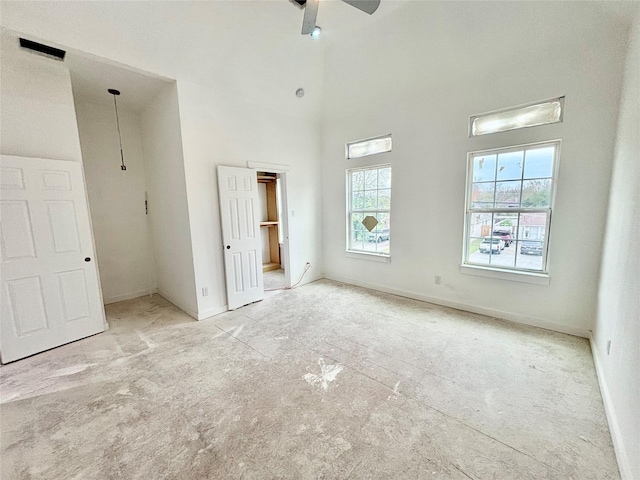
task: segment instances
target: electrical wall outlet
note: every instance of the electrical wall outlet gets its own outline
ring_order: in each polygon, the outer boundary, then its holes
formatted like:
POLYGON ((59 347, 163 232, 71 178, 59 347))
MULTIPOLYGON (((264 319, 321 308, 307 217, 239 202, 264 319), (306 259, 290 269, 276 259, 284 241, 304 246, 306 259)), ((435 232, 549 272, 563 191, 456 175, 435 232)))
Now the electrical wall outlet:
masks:
POLYGON ((434 282, 435 284, 440 285, 441 283, 441 276, 437 275, 434 278, 434 282))
POLYGON ((208 296, 208 287, 203 287, 202 290, 202 296, 208 296))

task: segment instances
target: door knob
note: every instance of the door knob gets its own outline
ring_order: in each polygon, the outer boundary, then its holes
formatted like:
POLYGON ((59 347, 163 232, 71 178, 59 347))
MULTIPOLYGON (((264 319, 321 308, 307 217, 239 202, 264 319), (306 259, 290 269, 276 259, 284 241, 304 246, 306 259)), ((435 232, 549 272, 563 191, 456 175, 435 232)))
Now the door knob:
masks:
POLYGON ((227 244, 226 249, 230 249, 231 248, 229 244, 228 246, 227 244))
POLYGON ((86 261, 84 262, 90 262, 91 260, 91 258, 90 257, 86 257, 84 260, 86 261))

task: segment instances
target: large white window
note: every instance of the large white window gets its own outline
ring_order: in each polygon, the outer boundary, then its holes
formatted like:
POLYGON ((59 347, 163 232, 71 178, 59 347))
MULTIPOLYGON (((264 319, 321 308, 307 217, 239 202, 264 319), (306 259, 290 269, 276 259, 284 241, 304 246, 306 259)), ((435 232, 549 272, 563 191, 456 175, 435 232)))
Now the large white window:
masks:
POLYGON ((391 165, 381 165, 372 167, 353 169, 347 170, 347 185, 348 189, 347 206, 347 251, 375 254, 387 257, 390 253, 390 217, 391 195, 391 165))
POLYGON ((547 273, 547 254, 560 141, 549 142, 473 153, 469 154, 468 163, 464 264, 468 265, 489 267, 495 269, 524 272, 547 273))

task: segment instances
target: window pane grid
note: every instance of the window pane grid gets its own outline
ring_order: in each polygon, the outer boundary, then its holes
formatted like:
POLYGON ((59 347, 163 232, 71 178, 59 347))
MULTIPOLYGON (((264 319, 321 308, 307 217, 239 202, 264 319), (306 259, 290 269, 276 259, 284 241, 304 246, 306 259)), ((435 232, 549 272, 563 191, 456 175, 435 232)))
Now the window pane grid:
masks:
MULTIPOLYGON (((473 265, 487 266, 522 271, 540 272, 546 270, 545 243, 550 217, 550 209, 543 212, 521 212, 517 213, 507 210, 500 210, 490 213, 485 213, 485 226, 491 226, 491 233, 488 229, 482 230, 477 229, 470 231, 468 245, 466 263, 473 265), (512 231, 510 240, 504 236, 496 233, 512 231)), ((479 213, 471 210, 469 225, 474 225, 473 216, 479 213)))
POLYGON ((548 235, 551 212, 551 200, 555 183, 553 179, 558 143, 554 143, 515 148, 493 152, 484 152, 470 155, 469 193, 467 206, 465 263, 519 271, 545 272, 548 235))
POLYGON ((389 254, 389 235, 391 191, 391 167, 387 165, 363 169, 347 170, 349 191, 347 218, 348 226, 347 250, 352 251, 381 254, 389 254), (369 231, 362 222, 367 216, 375 217, 377 224, 369 231))

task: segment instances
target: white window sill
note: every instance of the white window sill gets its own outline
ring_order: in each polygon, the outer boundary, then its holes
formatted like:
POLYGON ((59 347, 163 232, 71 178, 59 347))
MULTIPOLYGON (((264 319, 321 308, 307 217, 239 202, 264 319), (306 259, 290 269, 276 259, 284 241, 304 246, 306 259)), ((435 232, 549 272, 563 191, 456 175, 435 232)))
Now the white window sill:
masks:
POLYGON ((461 265, 460 268, 461 273, 466 274, 479 276, 520 282, 541 285, 550 285, 550 278, 548 274, 522 271, 507 271, 500 269, 488 267, 472 265, 461 265))
POLYGON ((347 250, 344 255, 348 258, 352 258, 361 259, 380 262, 386 263, 390 263, 391 260, 390 255, 384 254, 380 254, 363 252, 347 250))

